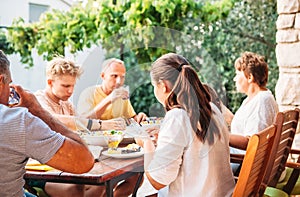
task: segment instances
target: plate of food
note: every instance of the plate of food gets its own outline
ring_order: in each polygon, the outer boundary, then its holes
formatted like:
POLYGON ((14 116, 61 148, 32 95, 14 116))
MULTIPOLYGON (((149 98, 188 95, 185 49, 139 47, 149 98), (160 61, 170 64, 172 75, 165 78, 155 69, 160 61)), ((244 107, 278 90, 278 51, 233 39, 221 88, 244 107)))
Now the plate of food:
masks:
POLYGON ((139 146, 136 144, 130 144, 125 147, 115 149, 117 150, 112 150, 110 149, 102 152, 103 155, 115 158, 127 159, 128 158, 134 158, 142 156, 144 153, 143 149, 139 146))

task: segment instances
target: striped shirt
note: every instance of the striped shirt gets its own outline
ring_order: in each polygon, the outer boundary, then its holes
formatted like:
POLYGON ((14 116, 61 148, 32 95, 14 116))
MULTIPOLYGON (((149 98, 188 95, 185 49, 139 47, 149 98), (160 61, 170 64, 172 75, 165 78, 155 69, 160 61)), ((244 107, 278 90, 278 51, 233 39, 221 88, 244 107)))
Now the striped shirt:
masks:
POLYGON ((9 197, 14 196, 19 197, 24 196, 23 186, 24 184, 23 176, 25 173, 25 165, 29 157, 37 160, 42 163, 47 163, 59 149, 63 144, 65 137, 60 134, 53 131, 40 119, 34 116, 25 108, 18 107, 14 108, 8 108, 7 106, 0 104, 0 172, 1 176, 0 183, 0 197, 9 197))

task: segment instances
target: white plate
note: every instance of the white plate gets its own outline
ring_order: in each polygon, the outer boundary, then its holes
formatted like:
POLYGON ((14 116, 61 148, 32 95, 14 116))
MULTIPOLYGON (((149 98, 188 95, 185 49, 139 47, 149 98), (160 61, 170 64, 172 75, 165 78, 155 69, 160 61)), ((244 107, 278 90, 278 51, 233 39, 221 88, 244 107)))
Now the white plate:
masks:
POLYGON ((124 159, 129 158, 133 158, 142 156, 144 153, 143 149, 140 150, 142 151, 130 153, 120 154, 109 154, 107 150, 102 152, 103 155, 110 157, 117 158, 122 158, 120 159, 126 158, 124 159))

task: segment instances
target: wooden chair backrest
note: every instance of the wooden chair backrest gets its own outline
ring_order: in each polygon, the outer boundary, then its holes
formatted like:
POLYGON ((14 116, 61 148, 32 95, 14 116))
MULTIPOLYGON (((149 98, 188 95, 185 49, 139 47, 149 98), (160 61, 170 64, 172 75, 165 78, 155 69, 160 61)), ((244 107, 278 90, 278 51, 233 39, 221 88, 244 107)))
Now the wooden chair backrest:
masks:
POLYGON ((266 171, 269 159, 270 153, 271 153, 274 141, 276 129, 276 125, 271 125, 262 131, 252 136, 249 141, 244 159, 239 176, 238 180, 233 193, 233 197, 245 197, 254 196, 252 197, 259 196, 260 192, 265 190, 265 187, 261 185, 266 171))
POLYGON ((267 184, 268 186, 275 187, 277 184, 281 175, 285 168, 285 165, 289 156, 290 151, 292 146, 296 131, 299 118, 299 109, 292 110, 288 110, 283 112, 278 112, 276 117, 275 124, 277 126, 277 130, 274 141, 274 147, 271 153, 270 158, 270 163, 274 166, 267 169, 265 177, 263 182, 267 184))

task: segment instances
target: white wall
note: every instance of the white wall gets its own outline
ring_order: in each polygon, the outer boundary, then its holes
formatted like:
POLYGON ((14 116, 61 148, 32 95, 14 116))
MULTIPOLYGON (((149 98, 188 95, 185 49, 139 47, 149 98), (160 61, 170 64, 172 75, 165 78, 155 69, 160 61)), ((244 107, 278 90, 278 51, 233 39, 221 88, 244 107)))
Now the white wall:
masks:
POLYGON ((20 16, 24 18, 26 20, 28 20, 29 13, 29 5, 27 1, 21 0, 0 0, 0 25, 3 26, 10 26, 14 18, 20 17, 20 16))
POLYGON ((105 52, 101 47, 97 46, 94 46, 90 48, 78 53, 74 56, 75 55, 66 54, 66 57, 70 57, 71 59, 73 56, 73 60, 80 65, 81 65, 84 71, 82 75, 78 81, 77 82, 74 91, 72 100, 75 106, 77 105, 78 99, 78 98, 83 90, 88 87, 91 86, 101 83, 100 73, 101 69, 102 62, 105 60, 105 52))
POLYGON ((50 9, 68 10, 70 7, 74 2, 73 0, 0 0, 0 25, 3 26, 10 26, 13 21, 14 18, 21 17, 26 21, 28 21, 29 15, 29 3, 33 3, 37 4, 46 5, 50 7, 50 9))

